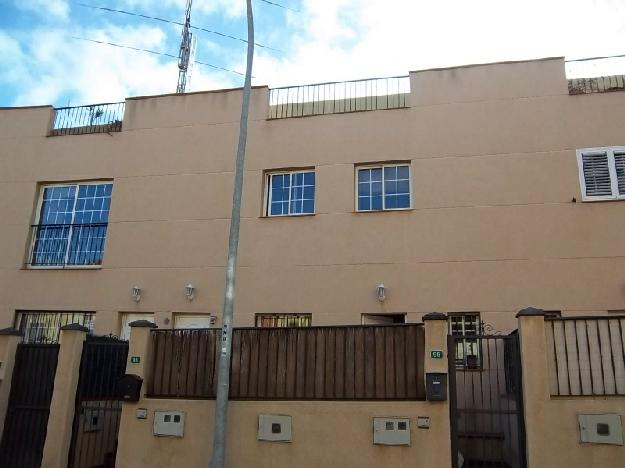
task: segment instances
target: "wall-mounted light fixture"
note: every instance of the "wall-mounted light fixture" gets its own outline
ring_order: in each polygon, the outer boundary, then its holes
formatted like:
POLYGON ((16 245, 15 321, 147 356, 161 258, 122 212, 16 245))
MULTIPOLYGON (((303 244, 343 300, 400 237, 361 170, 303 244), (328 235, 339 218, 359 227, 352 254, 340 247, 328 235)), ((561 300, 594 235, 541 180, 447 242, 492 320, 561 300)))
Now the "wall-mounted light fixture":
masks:
POLYGON ((131 295, 133 299, 135 302, 139 302, 141 298, 141 288, 136 286, 133 286, 131 290, 131 295))
POLYGON ((377 299, 381 302, 385 301, 386 297, 386 289, 383 283, 381 283, 377 286, 376 290, 377 294, 377 299))
POLYGON ((191 284, 189 284, 185 286, 184 291, 186 298, 191 301, 192 300, 194 299, 194 293, 195 289, 193 285, 191 284))

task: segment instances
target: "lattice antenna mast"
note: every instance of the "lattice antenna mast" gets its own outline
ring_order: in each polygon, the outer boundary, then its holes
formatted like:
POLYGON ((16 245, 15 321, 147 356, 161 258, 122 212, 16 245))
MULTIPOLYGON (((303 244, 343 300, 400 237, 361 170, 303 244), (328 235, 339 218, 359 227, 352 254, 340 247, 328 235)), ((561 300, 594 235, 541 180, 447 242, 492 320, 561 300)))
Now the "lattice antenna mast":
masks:
POLYGON ((182 32, 180 48, 178 62, 179 74, 176 92, 179 93, 184 93, 186 88, 192 45, 192 34, 190 31, 192 0, 187 0, 185 15, 185 21, 182 32))

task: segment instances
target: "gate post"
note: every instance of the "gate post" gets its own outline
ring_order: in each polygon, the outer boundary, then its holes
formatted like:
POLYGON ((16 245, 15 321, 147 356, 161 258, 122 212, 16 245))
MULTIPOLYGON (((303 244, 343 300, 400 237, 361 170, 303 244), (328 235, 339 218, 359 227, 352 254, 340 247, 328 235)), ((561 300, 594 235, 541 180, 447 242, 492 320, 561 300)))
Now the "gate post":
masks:
POLYGON ((522 374, 523 401, 526 438, 527 468, 540 468, 533 460, 533 455, 545 450, 549 451, 548 440, 544 441, 540 429, 544 425, 541 416, 543 403, 549 399, 549 372, 548 368, 545 331, 544 310, 529 307, 517 313, 518 325, 520 340, 520 349, 522 374))
POLYGON ((5 328, 0 331, 0 440, 2 440, 4 425, 9 399, 17 346, 21 340, 21 332, 14 328, 5 328))
POLYGON ((51 402, 41 468, 67 468, 69 451, 72 435, 72 430, 75 408, 75 399, 79 378, 79 374, 83 345, 88 331, 86 327, 76 324, 72 324, 61 327, 60 346, 54 384, 54 389, 51 402))
POLYGON ((445 357, 445 353, 448 352, 447 342, 448 328, 447 315, 439 312, 426 313, 422 318, 425 330, 424 369, 424 379, 428 373, 442 373, 447 374, 447 400, 430 402, 432 412, 436 411, 439 416, 437 420, 444 426, 439 429, 441 446, 430 452, 438 454, 429 460, 423 458, 423 466, 435 466, 439 468, 450 468, 452 464, 451 430, 450 417, 450 407, 449 400, 452 396, 449 384, 450 371, 448 361, 445 357))

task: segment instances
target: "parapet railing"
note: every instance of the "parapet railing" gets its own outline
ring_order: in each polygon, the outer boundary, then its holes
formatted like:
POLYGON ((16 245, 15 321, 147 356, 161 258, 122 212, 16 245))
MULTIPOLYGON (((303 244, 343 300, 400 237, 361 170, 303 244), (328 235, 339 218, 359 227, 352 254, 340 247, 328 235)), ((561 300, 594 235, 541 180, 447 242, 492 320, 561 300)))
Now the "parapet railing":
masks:
POLYGON ((410 92, 410 85, 409 76, 397 76, 395 77, 377 78, 337 82, 331 82, 307 85, 275 88, 269 90, 269 119, 277 119, 295 117, 388 109, 394 109, 407 107, 407 97, 410 92))
MULTIPOLYGON (((237 328, 233 330, 230 387, 230 398, 254 400, 425 400, 424 375, 425 334, 422 324, 401 325, 304 327, 298 328, 237 328)), ((152 368, 147 382, 148 396, 164 398, 215 398, 216 378, 220 347, 220 329, 155 330, 151 332, 152 368)))
POLYGON ((54 108, 54 120, 51 135, 75 135, 95 133, 121 132, 122 128, 122 124, 125 106, 125 102, 116 102, 114 103, 104 103, 73 107, 54 108))
POLYGON ((546 329, 547 351, 550 370, 550 387, 552 396, 604 396, 625 395, 625 365, 624 361, 625 337, 625 315, 608 317, 582 317, 546 318, 546 329))

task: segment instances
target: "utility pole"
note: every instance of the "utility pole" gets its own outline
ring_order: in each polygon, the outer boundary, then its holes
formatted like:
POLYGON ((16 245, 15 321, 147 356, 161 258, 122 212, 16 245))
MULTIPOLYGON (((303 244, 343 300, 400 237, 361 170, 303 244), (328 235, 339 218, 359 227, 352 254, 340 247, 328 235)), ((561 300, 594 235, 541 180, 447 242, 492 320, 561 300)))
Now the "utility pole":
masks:
POLYGON ((248 31, 246 72, 243 93, 238 144, 236 157, 233 195, 225 285, 220 351, 214 419, 213 444, 210 468, 224 468, 225 464, 226 441, 228 410, 230 362, 232 343, 233 308, 234 304, 236 272, 239 238, 241 200, 242 196, 244 167, 251 88, 251 78, 254 48, 254 33, 252 0, 246 0, 247 8, 247 27, 248 31))
POLYGON ((190 58, 192 54, 193 42, 193 36, 190 30, 192 0, 187 0, 185 12, 185 21, 182 33, 178 61, 179 74, 176 93, 184 93, 187 85, 187 70, 188 72, 190 58))

